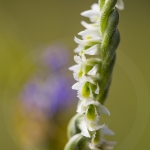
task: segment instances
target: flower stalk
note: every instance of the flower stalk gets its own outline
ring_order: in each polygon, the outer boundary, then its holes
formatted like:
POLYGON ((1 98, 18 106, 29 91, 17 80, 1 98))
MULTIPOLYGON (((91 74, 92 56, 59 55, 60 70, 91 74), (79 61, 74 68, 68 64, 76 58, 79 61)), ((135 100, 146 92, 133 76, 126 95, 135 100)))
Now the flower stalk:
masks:
POLYGON ((111 81, 113 68, 115 62, 116 56, 116 50, 119 44, 120 40, 120 35, 117 27, 119 20, 119 15, 117 9, 123 9, 124 5, 122 0, 99 0, 98 4, 92 4, 91 9, 80 14, 89 18, 91 22, 90 24, 83 21, 81 23, 85 28, 85 30, 78 33, 82 38, 82 40, 75 37, 75 42, 80 45, 74 51, 79 54, 75 56, 74 59, 77 64, 69 68, 73 73, 74 78, 77 82, 72 86, 72 89, 77 90, 77 96, 79 99, 79 101, 77 109, 77 113, 70 122, 68 128, 68 136, 70 139, 65 148, 65 150, 81 150, 86 149, 103 150, 112 149, 116 142, 109 142, 104 139, 104 135, 112 135, 114 134, 106 125, 101 123, 100 120, 101 115, 104 114, 110 115, 109 110, 105 107, 103 105, 106 99, 111 81))

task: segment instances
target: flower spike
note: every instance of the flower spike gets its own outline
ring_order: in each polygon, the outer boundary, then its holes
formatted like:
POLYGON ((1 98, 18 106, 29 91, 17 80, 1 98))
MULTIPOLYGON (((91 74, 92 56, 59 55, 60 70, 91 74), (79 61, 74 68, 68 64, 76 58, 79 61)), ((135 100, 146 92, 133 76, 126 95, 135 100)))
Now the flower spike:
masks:
POLYGON ((104 135, 112 135, 115 133, 109 129, 105 124, 106 123, 101 123, 102 114, 110 115, 109 110, 103 105, 106 99, 111 81, 113 68, 115 62, 116 54, 116 50, 119 44, 120 40, 120 36, 117 27, 119 20, 118 9, 123 10, 124 6, 123 0, 99 0, 97 4, 93 4, 90 10, 85 11, 81 13, 81 15, 90 19, 91 23, 87 23, 83 21, 81 23, 85 30, 78 33, 78 34, 82 39, 75 37, 74 40, 79 46, 74 50, 77 54, 74 58, 76 64, 68 69, 73 71, 73 76, 77 82, 72 86, 72 89, 77 90, 77 97, 79 98, 79 102, 77 108, 77 115, 70 121, 68 131, 70 139, 65 148, 65 150, 85 150, 83 149, 91 150, 89 149, 98 150, 106 150, 111 149, 115 146, 115 142, 109 142, 104 139, 104 135))

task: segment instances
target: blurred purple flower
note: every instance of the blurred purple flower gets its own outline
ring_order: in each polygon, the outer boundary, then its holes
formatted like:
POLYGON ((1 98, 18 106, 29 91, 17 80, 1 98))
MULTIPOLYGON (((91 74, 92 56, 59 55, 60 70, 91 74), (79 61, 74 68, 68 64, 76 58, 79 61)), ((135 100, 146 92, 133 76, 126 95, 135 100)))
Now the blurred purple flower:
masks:
POLYGON ((67 48, 66 49, 63 45, 57 44, 57 45, 55 44, 51 46, 44 50, 44 52, 42 56, 42 61, 44 65, 49 67, 53 70, 57 70, 60 69, 66 65, 68 61, 69 55, 67 48))
POLYGON ((57 45, 53 45, 48 48, 43 52, 41 61, 40 62, 50 69, 51 72, 47 72, 46 79, 45 77, 43 78, 44 74, 41 75, 43 76, 36 76, 29 81, 25 86, 24 89, 21 94, 21 98, 23 106, 27 112, 31 111, 35 111, 43 115, 48 117, 52 117, 53 115, 59 111, 63 110, 73 103, 73 102, 75 95, 74 91, 71 90, 72 82, 73 82, 68 76, 64 70, 63 72, 63 67, 67 64, 69 55, 68 52, 64 46, 57 45), (62 71, 59 70, 61 69, 62 71))
POLYGON ((74 94, 70 87, 71 86, 69 81, 65 76, 59 75, 55 75, 51 76, 44 81, 43 81, 39 78, 32 80, 25 86, 21 99, 23 100, 23 105, 28 111, 32 111, 33 109, 42 112, 42 113, 51 117, 52 116, 58 111, 60 111, 72 104, 73 101, 72 100, 74 96, 73 96, 74 94))

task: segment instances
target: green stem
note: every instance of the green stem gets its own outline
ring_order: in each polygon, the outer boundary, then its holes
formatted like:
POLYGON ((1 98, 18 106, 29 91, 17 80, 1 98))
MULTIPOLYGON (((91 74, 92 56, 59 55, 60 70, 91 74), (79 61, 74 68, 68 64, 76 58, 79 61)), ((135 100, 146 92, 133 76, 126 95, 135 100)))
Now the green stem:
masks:
MULTIPOLYGON (((120 35, 118 29, 117 31, 117 27, 119 20, 119 16, 118 12, 116 8, 114 8, 117 1, 118 0, 107 0, 103 6, 101 13, 100 22, 100 30, 102 38, 102 42, 101 44, 100 51, 101 55, 102 63, 100 70, 100 84, 99 82, 100 89, 100 93, 97 98, 100 103, 102 104, 104 103, 108 93, 110 84, 111 82, 113 68, 115 63, 116 55, 116 50, 119 44, 120 40, 120 35)), ((100 3, 101 5, 101 0, 100 3)))

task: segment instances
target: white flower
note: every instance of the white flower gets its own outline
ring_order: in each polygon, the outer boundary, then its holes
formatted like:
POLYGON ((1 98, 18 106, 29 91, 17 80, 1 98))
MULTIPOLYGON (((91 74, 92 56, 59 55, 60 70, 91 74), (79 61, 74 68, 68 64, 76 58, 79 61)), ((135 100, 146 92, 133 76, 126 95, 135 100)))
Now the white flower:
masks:
POLYGON ((94 37, 90 36, 92 37, 89 36, 89 38, 85 39, 82 40, 76 37, 75 36, 74 41, 78 44, 86 46, 93 46, 95 44, 100 44, 101 38, 102 37, 96 36, 98 37, 94 37))
POLYGON ((114 135, 114 133, 115 132, 111 131, 106 125, 104 126, 95 132, 92 136, 91 144, 90 145, 91 149, 98 150, 98 147, 100 147, 105 150, 112 149, 115 144, 115 142, 108 142, 104 139, 104 135, 114 135))
POLYGON ((92 100, 92 99, 89 101, 85 99, 83 100, 79 100, 77 110, 78 113, 85 113, 87 106, 91 104, 95 105, 97 108, 98 115, 99 114, 105 114, 110 115, 110 113, 108 109, 104 106, 102 105, 97 101, 92 100))
POLYGON ((81 35, 84 40, 87 40, 97 38, 100 40, 101 40, 100 31, 99 33, 99 28, 92 28, 88 29, 85 29, 85 30, 78 33, 78 35, 81 35))
POLYGON ((69 70, 73 71, 73 75, 75 79, 75 80, 79 81, 79 79, 87 74, 92 76, 93 74, 93 76, 96 75, 97 71, 98 71, 99 65, 97 64, 95 66, 95 63, 99 63, 101 62, 101 60, 96 58, 86 59, 84 55, 80 56, 74 56, 74 59, 77 64, 69 68, 69 70))
POLYGON ((78 96, 80 100, 86 100, 84 99, 89 100, 93 99, 93 96, 91 87, 89 85, 91 84, 96 86, 96 84, 94 80, 90 77, 88 77, 84 76, 80 78, 78 83, 77 81, 72 87, 72 89, 77 90, 78 96))
POLYGON ((113 148, 116 143, 117 142, 109 142, 104 139, 104 135, 114 135, 114 132, 109 129, 106 125, 101 125, 99 128, 99 130, 95 130, 95 132, 89 132, 89 130, 85 121, 84 122, 84 118, 82 118, 79 120, 79 124, 78 125, 81 131, 81 134, 86 137, 89 138, 91 138, 90 148, 94 150, 99 150, 99 147, 103 148, 104 150, 108 150, 113 148))
MULTIPOLYGON (((79 121, 79 124, 78 125, 81 131, 81 134, 86 137, 91 138, 92 137, 89 131, 90 131, 88 128, 87 124, 84 119, 85 118, 81 118, 79 121)), ((104 125, 100 125, 98 129, 104 128, 106 126, 104 125)), ((96 131, 95 129, 94 131, 96 131)))
MULTIPOLYGON (((93 4, 91 7, 91 9, 83 12, 81 14, 82 16, 87 17, 89 18, 91 22, 96 23, 100 22, 99 21, 100 16, 101 14, 99 6, 99 4, 93 4)), ((116 6, 118 9, 123 10, 124 9, 124 5, 123 0, 118 0, 116 6)), ((88 24, 83 23, 83 27, 84 26, 87 28, 91 27, 87 25, 88 24)))
POLYGON ((102 106, 99 102, 95 101, 92 101, 86 104, 88 106, 86 106, 87 108, 86 109, 85 118, 87 125, 88 130, 90 131, 94 131, 99 129, 102 128, 103 125, 100 125, 99 121, 100 117, 100 114, 104 113, 105 114, 110 115, 110 113, 106 107, 102 106))
MULTIPOLYGON (((87 17, 89 18, 91 22, 98 23, 99 21, 100 16, 101 14, 99 6, 99 4, 93 4, 91 7, 91 9, 83 12, 81 14, 82 16, 87 17)), ((123 0, 118 0, 116 6, 118 9, 123 10, 124 9, 124 5, 123 0)), ((87 29, 87 26, 86 27, 87 29)))
MULTIPOLYGON (((87 130, 91 131, 95 131, 99 129, 104 127, 105 125, 103 124, 102 126, 99 121, 100 117, 99 115, 103 113, 104 114, 110 115, 110 113, 107 108, 102 105, 97 101, 93 101, 92 99, 92 101, 80 100, 78 106, 77 112, 84 114, 85 112, 84 120, 81 120, 86 123, 86 126, 87 130)), ((102 129, 102 131, 104 134, 110 131, 106 129, 108 128, 105 127, 103 131, 102 129)))
POLYGON ((100 44, 96 44, 94 45, 89 48, 85 49, 85 46, 83 45, 78 45, 78 47, 73 51, 82 55, 83 53, 89 55, 95 55, 99 54, 100 44))
POLYGON ((91 22, 98 22, 100 17, 100 12, 99 5, 98 4, 94 4, 91 6, 91 10, 88 10, 81 13, 82 16, 87 17, 89 18, 91 22))

